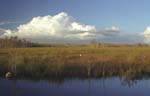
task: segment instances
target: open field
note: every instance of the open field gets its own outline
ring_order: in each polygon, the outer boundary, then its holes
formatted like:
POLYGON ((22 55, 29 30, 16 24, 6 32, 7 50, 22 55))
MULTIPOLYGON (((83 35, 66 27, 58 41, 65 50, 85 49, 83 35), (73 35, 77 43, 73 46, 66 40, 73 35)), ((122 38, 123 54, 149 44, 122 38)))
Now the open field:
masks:
POLYGON ((55 47, 33 48, 1 48, 0 51, 0 71, 1 75, 7 73, 5 72, 11 71, 17 74, 17 76, 21 76, 40 77, 89 77, 93 77, 114 76, 126 76, 135 77, 143 75, 150 75, 150 47, 141 47, 133 46, 127 47, 129 46, 107 47, 102 47, 80 46, 57 46, 59 47, 55 47))

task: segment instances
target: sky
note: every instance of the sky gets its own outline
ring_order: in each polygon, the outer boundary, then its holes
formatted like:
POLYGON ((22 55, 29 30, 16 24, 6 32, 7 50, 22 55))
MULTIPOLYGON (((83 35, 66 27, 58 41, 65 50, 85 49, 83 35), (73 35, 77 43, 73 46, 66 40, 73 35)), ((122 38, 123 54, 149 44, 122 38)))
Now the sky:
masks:
POLYGON ((67 42, 76 43, 87 42, 93 40, 97 40, 98 42, 119 43, 150 43, 150 11, 149 13, 150 8, 149 3, 150 5, 150 0, 0 0, 0 37, 10 36, 14 36, 14 35, 19 37, 42 42, 59 43, 69 43, 67 42))

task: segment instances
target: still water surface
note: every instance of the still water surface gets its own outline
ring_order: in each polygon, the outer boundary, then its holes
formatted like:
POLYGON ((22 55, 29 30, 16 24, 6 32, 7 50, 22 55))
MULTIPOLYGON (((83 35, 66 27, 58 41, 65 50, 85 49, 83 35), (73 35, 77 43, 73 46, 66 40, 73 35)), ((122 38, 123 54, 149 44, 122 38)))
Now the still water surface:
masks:
POLYGON ((127 80, 123 80, 117 77, 112 77, 114 78, 90 79, 74 79, 56 80, 37 80, 39 81, 33 80, 7 80, 3 78, 0 78, 0 96, 150 96, 150 81, 149 79, 143 80, 137 80, 133 81, 127 80))

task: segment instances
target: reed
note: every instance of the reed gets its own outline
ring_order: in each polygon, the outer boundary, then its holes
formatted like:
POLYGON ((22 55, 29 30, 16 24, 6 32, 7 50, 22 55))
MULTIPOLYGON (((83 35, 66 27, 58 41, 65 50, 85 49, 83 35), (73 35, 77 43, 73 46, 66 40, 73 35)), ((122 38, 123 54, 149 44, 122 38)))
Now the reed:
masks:
POLYGON ((14 72, 19 76, 43 77, 94 77, 98 77, 117 76, 126 76, 135 77, 143 75, 149 75, 150 73, 150 47, 142 46, 143 47, 137 46, 122 46, 118 47, 108 46, 95 47, 87 46, 58 46, 54 47, 34 48, 1 48, 0 51, 0 70, 1 74, 3 74, 9 71, 14 72))

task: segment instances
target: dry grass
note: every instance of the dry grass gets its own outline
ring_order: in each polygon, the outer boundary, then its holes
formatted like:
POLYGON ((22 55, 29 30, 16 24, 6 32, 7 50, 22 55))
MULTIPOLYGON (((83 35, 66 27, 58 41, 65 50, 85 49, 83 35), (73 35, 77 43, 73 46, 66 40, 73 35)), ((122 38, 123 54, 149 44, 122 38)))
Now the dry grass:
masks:
POLYGON ((94 77, 111 76, 132 76, 149 75, 150 73, 150 47, 138 47, 134 46, 130 47, 126 46, 116 47, 104 47, 76 46, 64 47, 58 46, 60 47, 34 48, 4 48, 0 49, 0 72, 3 74, 8 71, 13 71, 14 73, 14 67, 12 66, 16 65, 16 70, 18 75, 25 76, 45 77, 46 76, 50 77, 53 76, 64 76, 73 77, 71 76, 78 77, 86 77, 90 76, 94 77), (79 55, 82 54, 82 56, 79 55))

